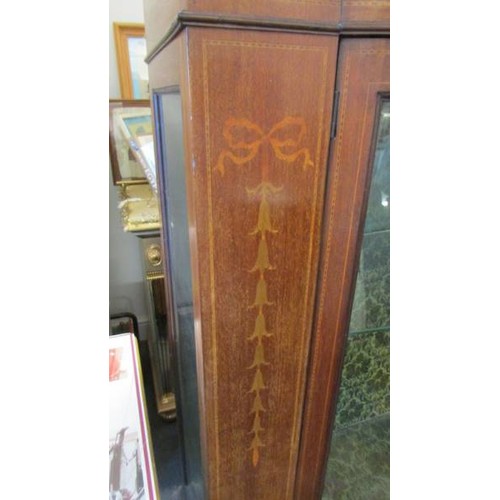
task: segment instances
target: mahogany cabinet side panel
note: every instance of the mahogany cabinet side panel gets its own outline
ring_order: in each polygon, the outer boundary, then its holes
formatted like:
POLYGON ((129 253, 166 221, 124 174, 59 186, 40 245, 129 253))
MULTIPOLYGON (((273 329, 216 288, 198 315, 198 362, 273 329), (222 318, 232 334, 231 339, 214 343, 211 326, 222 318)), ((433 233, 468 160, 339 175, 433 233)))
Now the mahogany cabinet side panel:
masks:
POLYGON ((197 28, 186 28, 181 78, 186 129, 186 168, 188 173, 189 217, 195 298, 194 302, 204 458, 208 499, 291 499, 293 494, 318 265, 319 246, 338 39, 334 37, 197 28))
POLYGON ((340 4, 341 0, 187 0, 187 10, 195 12, 215 13, 223 15, 237 15, 266 17, 306 21, 327 22, 340 22, 340 4))
POLYGON ((389 39, 349 39, 341 41, 337 85, 341 95, 338 116, 338 130, 333 147, 333 155, 330 165, 324 230, 321 253, 320 276, 308 379, 296 488, 296 499, 312 499, 321 497, 324 473, 329 450, 335 402, 338 393, 345 339, 349 324, 350 311, 357 269, 362 227, 370 177, 370 158, 377 107, 380 93, 389 91, 389 39))
POLYGON ((353 22, 362 24, 365 23, 381 25, 389 27, 390 21, 390 0, 342 0, 341 11, 341 21, 344 23, 349 23, 353 22))

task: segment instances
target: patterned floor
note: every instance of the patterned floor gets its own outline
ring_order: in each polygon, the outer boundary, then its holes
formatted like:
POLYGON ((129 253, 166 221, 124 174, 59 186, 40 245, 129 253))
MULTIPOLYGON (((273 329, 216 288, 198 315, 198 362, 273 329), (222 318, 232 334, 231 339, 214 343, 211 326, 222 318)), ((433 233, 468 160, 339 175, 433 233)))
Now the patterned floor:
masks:
POLYGON ((389 439, 390 433, 390 418, 388 414, 337 430, 333 433, 330 455, 327 465, 327 470, 322 500, 388 500, 390 491, 389 479, 390 451, 389 439))

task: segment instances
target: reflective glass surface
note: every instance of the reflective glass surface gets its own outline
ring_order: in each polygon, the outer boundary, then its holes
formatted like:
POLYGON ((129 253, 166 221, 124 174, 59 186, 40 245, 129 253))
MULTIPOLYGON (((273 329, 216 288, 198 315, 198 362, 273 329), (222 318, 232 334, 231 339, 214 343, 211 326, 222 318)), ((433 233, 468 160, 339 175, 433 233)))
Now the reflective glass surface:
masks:
POLYGON ((372 177, 353 306, 342 373, 340 390, 322 499, 347 500, 389 500, 389 330, 389 295, 390 191, 390 107, 389 100, 385 99, 381 103, 378 119, 377 138, 373 162, 372 177))
POLYGON ((184 493, 188 499, 202 498, 202 477, 200 447, 194 328, 193 305, 186 193, 186 186, 183 147, 181 98, 179 92, 155 94, 160 165, 158 171, 163 180, 166 211, 162 214, 168 254, 174 318, 172 318, 174 328, 176 369, 177 373, 176 398, 179 426, 181 433, 186 484, 184 493))

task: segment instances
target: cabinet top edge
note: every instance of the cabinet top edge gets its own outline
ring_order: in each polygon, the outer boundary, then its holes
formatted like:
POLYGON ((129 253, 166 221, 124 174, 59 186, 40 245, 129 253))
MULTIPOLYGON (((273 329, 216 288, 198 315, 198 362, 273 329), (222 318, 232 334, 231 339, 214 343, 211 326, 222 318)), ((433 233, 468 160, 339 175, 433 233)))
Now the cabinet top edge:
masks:
POLYGON ((165 47, 171 43, 186 26, 209 27, 215 27, 227 29, 238 29, 268 31, 299 32, 314 34, 330 34, 340 36, 390 37, 390 25, 386 22, 357 21, 328 23, 275 18, 251 16, 241 16, 222 14, 204 13, 185 11, 181 11, 177 15, 165 34, 145 58, 145 62, 149 64, 165 47))

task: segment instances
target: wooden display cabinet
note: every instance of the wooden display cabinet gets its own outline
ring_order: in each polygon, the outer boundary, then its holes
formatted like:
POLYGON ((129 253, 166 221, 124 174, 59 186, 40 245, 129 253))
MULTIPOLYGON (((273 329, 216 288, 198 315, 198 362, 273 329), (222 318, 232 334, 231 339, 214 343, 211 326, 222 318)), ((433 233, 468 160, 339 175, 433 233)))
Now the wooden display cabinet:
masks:
POLYGON ((186 483, 191 496, 210 499, 313 499, 321 495, 358 263, 371 169, 377 112, 389 93, 389 3, 384 0, 255 0, 251 1, 189 0, 168 3, 145 0, 145 20, 162 220, 162 240, 165 256, 166 291, 177 376, 176 398, 183 442, 186 483))

